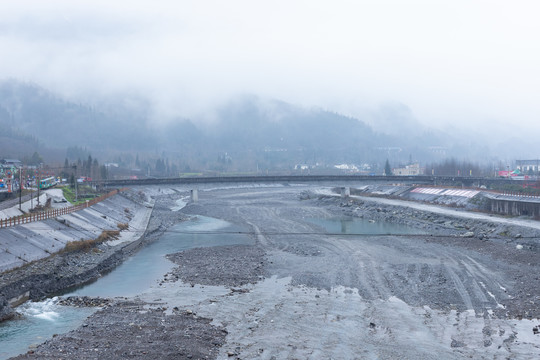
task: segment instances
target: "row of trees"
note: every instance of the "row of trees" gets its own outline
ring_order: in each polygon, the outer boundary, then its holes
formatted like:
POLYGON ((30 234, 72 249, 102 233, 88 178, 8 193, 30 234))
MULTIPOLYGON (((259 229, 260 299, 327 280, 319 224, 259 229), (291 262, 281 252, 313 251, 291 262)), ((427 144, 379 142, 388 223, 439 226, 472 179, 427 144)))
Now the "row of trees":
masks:
POLYGON ((94 180, 100 180, 108 178, 108 171, 105 165, 100 165, 98 160, 94 158, 94 160, 91 155, 88 155, 88 158, 84 160, 79 159, 75 162, 69 163, 68 158, 65 159, 64 166, 61 174, 63 178, 74 178, 85 177, 90 178, 94 180))
MULTIPOLYGON (((447 159, 441 162, 427 164, 425 167, 425 173, 428 175, 453 176, 489 176, 493 175, 492 172, 491 167, 482 167, 479 165, 469 161, 461 161, 451 158, 452 159, 447 159)), ((385 161, 384 172, 385 175, 393 175, 392 169, 388 159, 385 161)))
POLYGON ((447 159, 441 162, 428 164, 426 166, 426 173, 429 174, 447 176, 491 176, 492 174, 490 168, 484 168, 479 165, 469 161, 460 161, 453 159, 447 159))

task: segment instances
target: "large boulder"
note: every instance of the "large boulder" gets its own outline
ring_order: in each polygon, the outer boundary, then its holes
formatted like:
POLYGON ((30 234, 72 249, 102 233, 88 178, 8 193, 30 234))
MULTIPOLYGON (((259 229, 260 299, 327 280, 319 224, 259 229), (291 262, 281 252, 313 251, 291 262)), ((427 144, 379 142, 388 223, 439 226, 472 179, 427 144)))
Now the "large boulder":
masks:
POLYGON ((0 322, 6 320, 13 318, 15 316, 15 312, 14 311, 9 304, 6 298, 2 296, 0 296, 0 322))

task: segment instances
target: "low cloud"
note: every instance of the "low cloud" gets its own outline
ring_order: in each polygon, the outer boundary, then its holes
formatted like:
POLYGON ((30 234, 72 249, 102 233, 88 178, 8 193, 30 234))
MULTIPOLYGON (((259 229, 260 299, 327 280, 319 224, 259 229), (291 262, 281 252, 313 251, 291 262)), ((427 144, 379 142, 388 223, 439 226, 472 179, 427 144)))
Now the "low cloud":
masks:
POLYGON ((355 116, 389 101, 404 103, 411 109, 418 121, 435 126, 478 124, 487 126, 493 120, 522 127, 535 127, 540 113, 538 82, 540 78, 540 50, 534 46, 540 26, 534 17, 539 7, 536 2, 522 1, 518 7, 502 1, 479 2, 459 1, 443 4, 420 0, 404 3, 400 1, 292 1, 254 2, 245 0, 217 1, 104 1, 13 1, 0 13, 0 65, 4 76, 35 82, 71 97, 106 96, 122 93, 132 93, 149 98, 156 108, 155 118, 194 117, 206 113, 216 105, 239 94, 252 93, 309 106, 317 106, 355 116))

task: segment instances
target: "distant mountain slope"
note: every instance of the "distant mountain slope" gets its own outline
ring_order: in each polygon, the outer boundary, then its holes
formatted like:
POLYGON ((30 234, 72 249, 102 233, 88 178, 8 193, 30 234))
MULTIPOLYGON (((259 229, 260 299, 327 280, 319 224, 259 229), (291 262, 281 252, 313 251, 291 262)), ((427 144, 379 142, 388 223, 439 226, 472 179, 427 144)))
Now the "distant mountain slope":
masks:
POLYGON ((325 162, 362 161, 372 147, 385 140, 385 136, 375 134, 370 127, 361 121, 338 114, 318 109, 305 109, 278 100, 265 100, 252 96, 247 96, 232 102, 218 109, 217 114, 218 121, 208 128, 206 132, 215 146, 228 151, 238 153, 244 151, 282 152, 287 151, 289 156, 294 158, 295 162, 325 162))
POLYGON ((353 153, 364 152, 375 144, 381 136, 376 134, 365 124, 355 119, 316 109, 304 109, 279 101, 262 100, 256 97, 246 97, 223 106, 217 110, 217 121, 209 125, 196 125, 189 120, 174 121, 160 127, 148 127, 149 120, 145 111, 133 111, 121 104, 108 106, 101 109, 68 101, 36 85, 11 80, 0 83, 0 113, 7 128, 36 138, 51 147, 65 147, 75 145, 91 149, 133 151, 196 151, 200 156, 213 157, 222 152, 235 153, 236 157, 248 150, 258 152, 278 150, 315 152, 321 154, 334 154, 329 158, 354 158, 353 153))
POLYGON ((10 128, 35 137, 52 147, 65 147, 71 145, 78 145, 93 148, 120 148, 132 142, 143 144, 147 134, 137 121, 133 121, 132 114, 126 111, 121 111, 119 116, 112 116, 86 105, 78 104, 68 101, 36 85, 11 80, 0 83, 0 112, 8 114, 7 124, 10 128))
POLYGON ((388 159, 396 166, 409 160, 432 161, 442 157, 464 154, 479 144, 456 139, 452 136, 422 127, 405 106, 386 106, 374 114, 378 132, 361 120, 314 108, 304 108, 281 101, 264 99, 254 96, 239 97, 215 109, 213 122, 196 119, 179 119, 158 125, 152 123, 154 110, 149 102, 143 98, 121 96, 99 100, 92 105, 70 101, 36 85, 11 80, 0 82, 0 123, 4 130, 0 135, 6 139, 3 143, 4 148, 28 151, 38 140, 49 147, 65 149, 69 146, 76 146, 99 152, 104 160, 112 152, 144 153, 170 157, 205 166, 219 159, 234 159, 236 170, 246 166, 288 167, 292 164, 380 163, 388 159))

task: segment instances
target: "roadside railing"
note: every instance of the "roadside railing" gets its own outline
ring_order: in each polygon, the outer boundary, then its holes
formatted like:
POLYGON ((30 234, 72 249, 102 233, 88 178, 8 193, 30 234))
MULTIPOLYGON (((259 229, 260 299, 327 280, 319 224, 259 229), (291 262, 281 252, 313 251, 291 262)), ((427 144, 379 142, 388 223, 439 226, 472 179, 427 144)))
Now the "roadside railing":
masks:
POLYGON ((112 190, 108 193, 87 201, 84 203, 72 206, 33 213, 25 214, 0 220, 0 228, 3 228, 16 225, 29 223, 53 218, 75 212, 89 207, 115 195, 122 191, 126 190, 126 188, 112 190))

